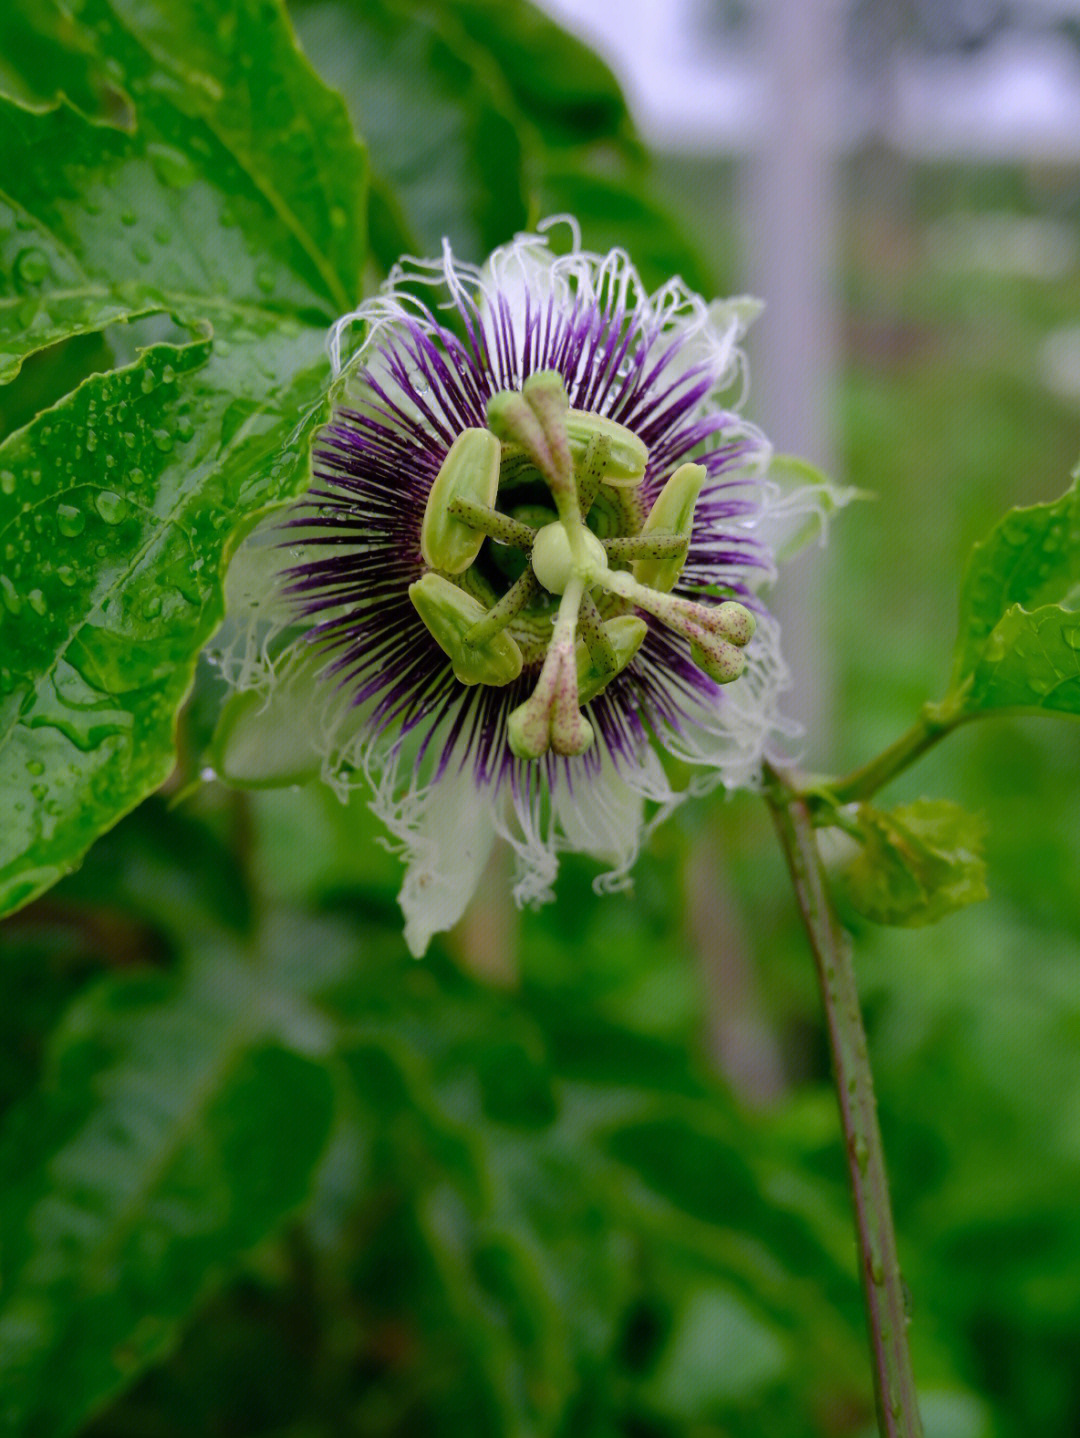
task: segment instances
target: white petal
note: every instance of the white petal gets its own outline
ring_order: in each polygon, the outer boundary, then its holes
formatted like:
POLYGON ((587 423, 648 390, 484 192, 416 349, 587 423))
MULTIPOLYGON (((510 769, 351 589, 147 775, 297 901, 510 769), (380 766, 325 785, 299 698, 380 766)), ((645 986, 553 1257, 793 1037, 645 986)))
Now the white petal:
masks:
POLYGON ((422 957, 433 935, 449 929, 461 918, 476 889, 490 853, 495 833, 491 790, 478 788, 470 761, 459 770, 454 759, 440 779, 393 799, 393 776, 388 774, 380 785, 372 808, 401 843, 402 855, 408 867, 398 899, 405 919, 405 941, 414 957, 422 957))

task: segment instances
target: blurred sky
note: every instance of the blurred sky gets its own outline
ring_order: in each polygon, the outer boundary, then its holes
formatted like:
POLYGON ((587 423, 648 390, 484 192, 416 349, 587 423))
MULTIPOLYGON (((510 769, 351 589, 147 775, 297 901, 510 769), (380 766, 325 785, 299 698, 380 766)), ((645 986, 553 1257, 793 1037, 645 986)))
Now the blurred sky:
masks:
MULTIPOLYGON (((910 41, 912 26, 897 18, 906 8, 892 0, 876 5, 863 0, 854 32, 849 65, 844 86, 843 132, 853 142, 875 133, 913 154, 946 154, 975 158, 1080 158, 1080 0, 1032 0, 1008 4, 985 0, 921 0, 920 44, 910 41)), ((637 121, 654 148, 695 152, 753 147, 766 128, 764 77, 752 51, 749 26, 724 20, 722 0, 618 0, 541 0, 543 8, 605 55, 625 86, 637 121)), ((758 0, 756 5, 726 7, 729 13, 749 10, 762 19, 785 4, 803 6, 807 0, 758 0)), ((835 0, 849 15, 855 7, 835 0)))

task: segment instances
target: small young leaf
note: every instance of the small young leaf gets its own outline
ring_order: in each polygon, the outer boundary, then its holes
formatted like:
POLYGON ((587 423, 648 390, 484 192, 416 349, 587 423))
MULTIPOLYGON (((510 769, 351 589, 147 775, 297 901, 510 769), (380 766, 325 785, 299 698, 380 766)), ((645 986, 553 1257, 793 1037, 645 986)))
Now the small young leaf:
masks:
POLYGON ((1007 708, 1033 708, 1080 716, 1080 612, 1053 604, 1030 611, 1018 604, 1009 608, 989 635, 963 700, 967 712, 1007 708))
POLYGON ((1006 514, 986 540, 973 547, 961 591, 959 633, 954 655, 952 689, 961 696, 963 711, 970 714, 1001 707, 1030 707, 1080 713, 1080 618, 1075 603, 1080 594, 1080 470, 1071 488, 1056 501, 1015 509, 1006 514))
POLYGON ((847 894, 854 908, 877 923, 915 928, 932 923, 967 905, 986 898, 985 863, 980 851, 984 830, 983 821, 948 800, 923 800, 884 812, 866 804, 859 806, 857 821, 863 848, 844 875, 847 894))

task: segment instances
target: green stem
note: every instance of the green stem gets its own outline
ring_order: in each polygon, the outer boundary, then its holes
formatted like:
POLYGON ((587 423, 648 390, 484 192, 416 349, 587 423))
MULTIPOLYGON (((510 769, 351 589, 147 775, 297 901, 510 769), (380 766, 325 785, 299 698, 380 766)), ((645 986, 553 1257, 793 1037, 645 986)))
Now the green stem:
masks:
POLYGON ((925 704, 918 721, 902 736, 872 760, 840 779, 827 783, 829 794, 839 805, 869 798, 887 783, 948 734, 964 717, 955 711, 957 707, 947 701, 942 704, 925 704))
POLYGON ((922 1428, 907 1336, 907 1318, 872 1078, 849 941, 834 912, 807 802, 770 768, 768 799, 796 892, 798 904, 815 959, 827 1025, 856 1222, 862 1282, 872 1358, 878 1425, 881 1438, 921 1438, 922 1428))

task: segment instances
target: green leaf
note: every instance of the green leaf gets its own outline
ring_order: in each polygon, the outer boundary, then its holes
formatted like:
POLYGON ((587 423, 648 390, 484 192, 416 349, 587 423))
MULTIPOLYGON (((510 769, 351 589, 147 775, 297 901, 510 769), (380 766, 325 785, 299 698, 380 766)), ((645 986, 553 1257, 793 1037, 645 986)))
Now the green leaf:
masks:
POLYGON ((0 909, 14 908, 43 890, 70 868, 94 837, 163 781, 172 769, 174 717, 190 686, 197 654, 222 617, 221 562, 232 531, 269 501, 298 488, 305 478, 304 440, 317 422, 325 375, 319 332, 266 318, 256 330, 234 334, 226 355, 209 340, 149 348, 134 366, 88 379, 72 396, 0 445, 0 533, 10 559, 0 577, 0 785, 9 799, 8 819, 0 832, 0 909), (276 397, 275 411, 264 408, 262 386, 276 397))
POLYGON ((307 485, 309 440, 323 417, 330 374, 323 343, 328 324, 356 300, 364 252, 365 163, 340 99, 325 88, 298 53, 280 6, 246 0, 227 9, 199 0, 173 6, 88 0, 76 18, 52 5, 14 4, 5 19, 8 35, 35 41, 12 51, 36 94, 68 88, 101 123, 93 123, 68 104, 37 114, 0 99, 0 246, 6 262, 0 295, 0 363, 11 376, 25 355, 74 334, 108 326, 115 350, 131 349, 117 323, 137 319, 155 342, 126 367, 91 378, 0 446, 0 775, 11 816, 0 834, 0 912, 26 902, 73 866, 92 839, 163 781, 172 767, 174 718, 190 686, 196 656, 222 617, 222 565, 257 516, 307 485))
POLYGON ((407 246, 423 255, 439 255, 443 238, 448 237, 457 253, 476 262, 527 222, 522 187, 523 155, 511 98, 485 52, 455 25, 442 7, 428 13, 375 0, 300 0, 290 6, 302 44, 321 74, 343 94, 356 127, 367 139, 383 197, 388 183, 400 206, 397 225, 387 226, 385 197, 379 212, 384 219, 373 232, 373 241, 385 237, 388 244, 375 252, 386 269, 401 255, 402 223, 411 237, 407 246))
POLYGON ((859 805, 856 821, 863 848, 845 873, 845 889, 852 904, 860 913, 878 923, 909 927, 928 925, 968 905, 986 898, 985 865, 981 850, 985 827, 983 821, 948 800, 922 800, 884 812, 866 804, 859 805))
POLYGON ((1076 607, 1080 594, 1080 471, 1071 488, 1056 501, 1009 511, 986 540, 973 547, 961 591, 959 635, 954 656, 952 683, 962 714, 970 715, 1001 708, 1030 708, 1074 714, 1080 713, 1080 615, 1076 607))
POLYGON ((1017 604, 1006 611, 987 640, 963 700, 964 709, 970 713, 1005 708, 1032 708, 1080 716, 1080 612, 1053 604, 1030 611, 1017 604))
POLYGON ((330 1078, 319 1064, 292 1049, 276 1032, 275 989, 267 972, 243 953, 222 948, 202 953, 179 978, 108 979, 75 1004, 55 1041, 43 1087, 8 1117, 0 1144, 0 1259, 3 1269, 0 1333, 5 1375, 0 1405, 5 1431, 64 1437, 173 1344, 180 1319, 253 1247, 304 1201, 329 1132, 333 1105, 330 1078))
MULTIPOLYGON (((340 101, 322 86, 297 53, 278 11, 269 25, 254 3, 231 8, 228 16, 190 1, 174 8, 140 7, 149 36, 111 27, 110 67, 136 98, 138 126, 133 133, 92 124, 66 105, 42 115, 0 104, 0 152, 7 158, 0 184, 0 252, 4 261, 0 295, 0 380, 11 378, 25 355, 69 335, 162 309, 188 323, 207 321, 220 333, 251 315, 291 313, 322 326, 355 303, 364 253, 364 161, 340 101), (198 71, 171 57, 207 26, 230 31, 198 71)), ((99 0, 85 9, 78 31, 85 46, 99 44, 112 10, 99 0)), ((73 62, 69 53, 50 78, 61 85, 73 62)))
POLYGON ((450 0, 438 7, 442 14, 449 12, 477 46, 487 51, 500 68, 520 110, 539 131, 545 144, 552 147, 614 141, 635 153, 639 150, 632 124, 618 81, 603 59, 527 0, 450 0))
POLYGON ((658 1370, 644 1390, 650 1406, 687 1421, 699 1420, 706 1411, 752 1400, 759 1391, 782 1376, 789 1364, 776 1328, 767 1324, 728 1287, 716 1285, 699 1287, 688 1295, 676 1327, 666 1347, 658 1370))

